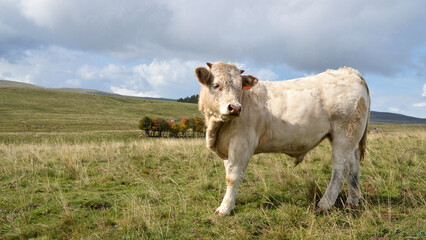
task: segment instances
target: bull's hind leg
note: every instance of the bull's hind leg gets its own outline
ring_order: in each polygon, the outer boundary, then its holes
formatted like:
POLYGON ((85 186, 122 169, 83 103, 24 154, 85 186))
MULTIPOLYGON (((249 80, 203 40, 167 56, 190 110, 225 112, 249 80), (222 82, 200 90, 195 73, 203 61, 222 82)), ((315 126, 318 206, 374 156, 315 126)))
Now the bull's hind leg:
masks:
POLYGON ((326 210, 330 209, 334 204, 346 178, 349 168, 349 164, 354 157, 353 155, 355 147, 353 143, 347 139, 343 137, 333 137, 332 144, 332 176, 328 187, 326 191, 318 204, 318 208, 317 211, 326 210))
POLYGON ((347 179, 348 182, 349 192, 347 200, 347 205, 348 207, 352 207, 358 205, 359 201, 360 196, 361 198, 360 185, 360 156, 359 151, 360 150, 356 149, 353 154, 353 156, 350 160, 349 165, 349 171, 347 179))

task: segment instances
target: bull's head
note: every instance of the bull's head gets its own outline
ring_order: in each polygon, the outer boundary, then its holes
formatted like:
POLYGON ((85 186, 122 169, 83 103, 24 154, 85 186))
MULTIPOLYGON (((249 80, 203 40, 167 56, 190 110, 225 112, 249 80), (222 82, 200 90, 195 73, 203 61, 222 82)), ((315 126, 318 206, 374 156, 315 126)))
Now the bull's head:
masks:
POLYGON ((213 64, 207 63, 209 68, 199 67, 195 69, 195 74, 198 80, 201 84, 200 99, 199 103, 200 107, 200 110, 216 117, 222 120, 228 120, 239 116, 243 109, 242 110, 241 100, 244 90, 248 90, 257 84, 258 79, 250 75, 241 75, 245 70, 240 70, 234 65, 221 62, 217 62, 213 64))

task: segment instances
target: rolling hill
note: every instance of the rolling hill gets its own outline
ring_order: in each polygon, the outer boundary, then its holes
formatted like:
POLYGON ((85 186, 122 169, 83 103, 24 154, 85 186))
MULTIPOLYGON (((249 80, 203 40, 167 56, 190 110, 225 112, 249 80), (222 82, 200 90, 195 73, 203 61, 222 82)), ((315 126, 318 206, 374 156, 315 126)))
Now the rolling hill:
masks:
POLYGON ((184 116, 191 117, 202 117, 195 104, 143 99, 68 92, 48 89, 17 87, 0 87, 0 132, 33 131, 69 131, 102 130, 124 130, 137 129, 137 123, 143 116, 162 117, 166 119, 179 119, 184 116))
POLYGON ((6 80, 0 80, 0 87, 14 87, 29 88, 46 89, 43 87, 32 84, 19 82, 6 80))
POLYGON ((27 88, 46 89, 62 91, 67 92, 80 93, 91 94, 109 96, 121 97, 134 98, 145 99, 158 100, 171 101, 175 101, 175 99, 161 98, 142 97, 128 96, 113 93, 97 90, 92 89, 76 88, 48 88, 39 86, 32 84, 18 82, 7 80, 0 80, 0 87, 12 87, 27 88))
POLYGON ((404 115, 400 114, 391 113, 385 112, 381 112, 371 111, 370 116, 370 122, 375 123, 397 124, 426 124, 426 119, 422 118, 417 118, 404 115))

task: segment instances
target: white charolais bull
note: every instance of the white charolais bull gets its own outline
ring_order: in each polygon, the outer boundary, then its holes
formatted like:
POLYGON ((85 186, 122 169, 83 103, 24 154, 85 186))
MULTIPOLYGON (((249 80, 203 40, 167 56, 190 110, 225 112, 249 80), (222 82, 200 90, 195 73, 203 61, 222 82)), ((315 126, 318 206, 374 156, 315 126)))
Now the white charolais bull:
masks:
POLYGON ((329 70, 317 75, 292 80, 276 82, 258 82, 258 79, 250 75, 240 75, 244 72, 232 64, 219 62, 212 64, 207 62, 208 68, 201 67, 195 68, 195 74, 201 85, 199 104, 199 108, 206 120, 207 130, 206 139, 208 147, 224 160, 227 189, 223 201, 214 214, 229 215, 235 206, 238 187, 243 180, 248 163, 253 155, 259 153, 273 152, 284 153, 295 158, 296 164, 302 161, 304 156, 324 139, 329 139, 332 146, 332 176, 328 188, 318 204, 317 210, 327 210, 333 206, 346 177, 349 187, 347 205, 357 205, 361 196, 359 180, 360 176, 359 163, 364 156, 370 107, 370 99, 368 87, 363 77, 357 70, 345 67, 338 70, 329 70))

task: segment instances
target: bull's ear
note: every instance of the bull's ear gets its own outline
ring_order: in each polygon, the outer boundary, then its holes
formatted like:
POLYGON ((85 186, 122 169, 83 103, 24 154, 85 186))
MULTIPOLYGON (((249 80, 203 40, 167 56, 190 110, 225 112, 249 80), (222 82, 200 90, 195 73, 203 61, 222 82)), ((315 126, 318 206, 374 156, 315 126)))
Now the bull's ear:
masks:
POLYGON ((244 73, 245 70, 240 70, 240 74, 244 73))
POLYGON ((195 69, 195 74, 198 80, 201 84, 210 84, 213 78, 212 73, 211 75, 210 71, 203 67, 199 67, 195 69))
POLYGON ((250 89, 258 83, 258 79, 255 77, 251 75, 241 75, 242 79, 242 89, 244 90, 248 90, 250 89))

